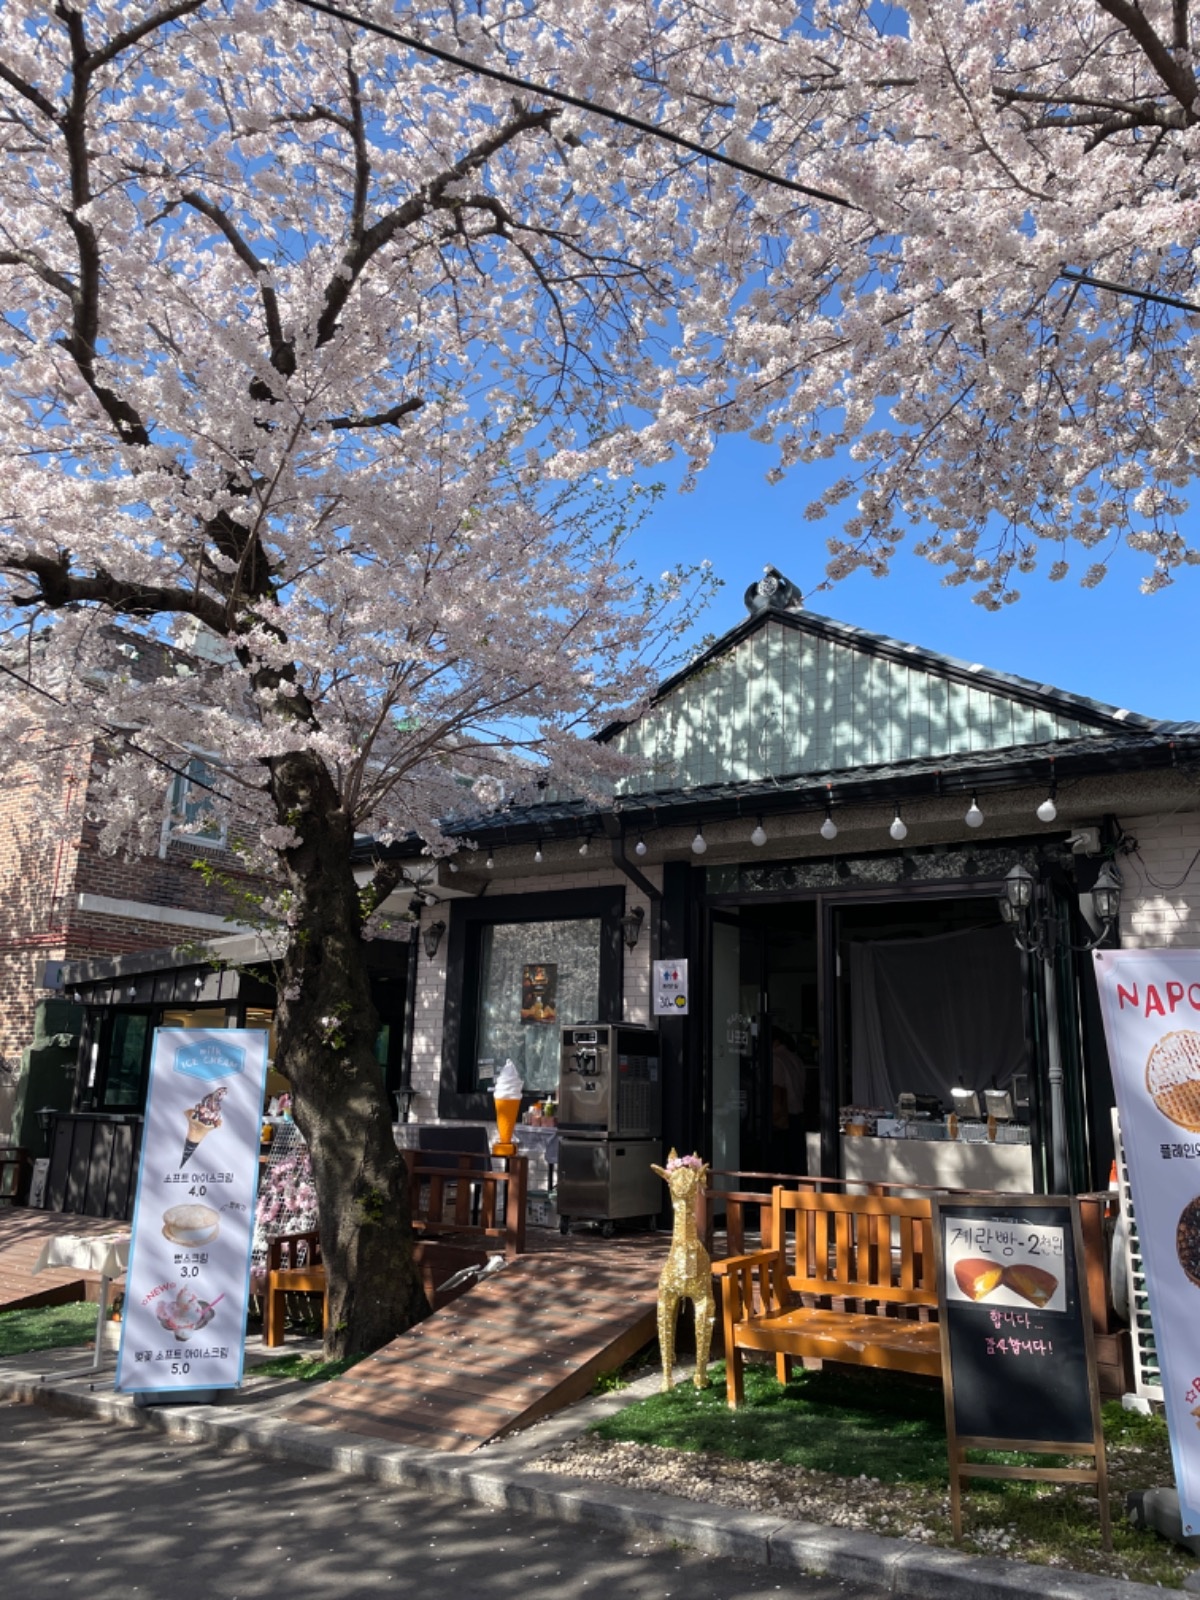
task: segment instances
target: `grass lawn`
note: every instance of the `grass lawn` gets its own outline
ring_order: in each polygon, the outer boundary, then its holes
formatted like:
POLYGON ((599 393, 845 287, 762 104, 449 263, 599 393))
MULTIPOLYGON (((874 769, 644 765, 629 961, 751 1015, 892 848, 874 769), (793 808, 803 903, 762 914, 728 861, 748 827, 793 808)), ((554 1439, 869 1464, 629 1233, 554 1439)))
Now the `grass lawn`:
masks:
POLYGON ((249 1366, 247 1370, 247 1377, 276 1376, 292 1378, 304 1382, 323 1382, 338 1377, 358 1362, 362 1357, 328 1361, 319 1356, 305 1356, 297 1354, 283 1356, 249 1366))
MULTIPOLYGON (((592 1433, 601 1440, 704 1455, 710 1461, 779 1464, 766 1492, 786 1505, 800 1500, 809 1516, 837 1521, 841 1507, 852 1499, 861 1524, 881 1532, 951 1545, 943 1404, 940 1385, 873 1371, 797 1371, 786 1388, 776 1383, 772 1368, 747 1364, 745 1406, 733 1412, 725 1404, 723 1363, 714 1363, 712 1388, 698 1392, 689 1384, 631 1405, 595 1426, 592 1433)), ((1103 1407, 1115 1549, 1110 1555, 1100 1551, 1097 1503, 1084 1487, 1025 1482, 971 1481, 965 1493, 965 1548, 1177 1587, 1200 1563, 1152 1533, 1137 1533, 1124 1519, 1125 1492, 1173 1483, 1166 1423, 1107 1404, 1103 1407)), ((995 1455, 978 1458, 1051 1464, 1046 1457, 995 1455)))
POLYGON ((14 1310, 0 1314, 0 1358, 41 1350, 79 1345, 91 1341, 95 1335, 97 1306, 83 1301, 66 1305, 14 1310))

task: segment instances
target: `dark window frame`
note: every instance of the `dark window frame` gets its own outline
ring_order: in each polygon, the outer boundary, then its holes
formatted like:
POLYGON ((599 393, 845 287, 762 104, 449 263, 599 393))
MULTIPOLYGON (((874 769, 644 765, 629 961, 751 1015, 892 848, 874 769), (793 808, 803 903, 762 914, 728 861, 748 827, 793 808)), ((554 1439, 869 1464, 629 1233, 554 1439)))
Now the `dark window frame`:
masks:
POLYGON ((620 920, 625 911, 625 891, 621 884, 584 890, 553 890, 450 902, 441 1072, 438 1111, 441 1118, 469 1121, 489 1121, 494 1116, 492 1096, 473 1087, 482 969, 483 929, 489 925, 545 921, 596 920, 600 922, 600 964, 597 1020, 623 1021, 623 948, 620 920))
POLYGON ((157 1010, 135 1005, 109 1008, 100 1025, 96 1077, 93 1092, 93 1105, 96 1110, 111 1115, 144 1115, 148 1087, 150 1059, 155 1031, 157 1010), (137 1094, 132 1102, 117 1104, 110 1101, 111 1057, 114 1030, 120 1017, 146 1017, 147 1023, 143 1043, 137 1094))

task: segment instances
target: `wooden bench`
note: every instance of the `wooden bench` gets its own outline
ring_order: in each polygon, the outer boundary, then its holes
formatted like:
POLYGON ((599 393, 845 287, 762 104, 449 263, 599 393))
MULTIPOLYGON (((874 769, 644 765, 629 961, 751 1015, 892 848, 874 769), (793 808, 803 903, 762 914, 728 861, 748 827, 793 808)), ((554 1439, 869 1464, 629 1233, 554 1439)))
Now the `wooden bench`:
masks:
POLYGON ((780 1382, 788 1381, 793 1359, 832 1360, 941 1377, 941 1360, 930 1230, 930 1204, 928 1199, 791 1191, 779 1187, 772 1192, 772 1248, 715 1262, 713 1268, 721 1288, 729 1405, 737 1407, 743 1399, 743 1352, 773 1352, 780 1382))
MULTIPOLYGON (((438 1283, 458 1266, 483 1265, 489 1246, 499 1245, 510 1259, 525 1249, 528 1157, 495 1158, 502 1164, 481 1172, 479 1152, 402 1152, 409 1174, 410 1211, 426 1293, 432 1304, 438 1283), (461 1248, 443 1241, 464 1240, 461 1248)), ((314 1230, 270 1238, 263 1290, 263 1346, 276 1346, 284 1342, 287 1294, 321 1294, 322 1327, 324 1323, 326 1280, 318 1233, 314 1230)))

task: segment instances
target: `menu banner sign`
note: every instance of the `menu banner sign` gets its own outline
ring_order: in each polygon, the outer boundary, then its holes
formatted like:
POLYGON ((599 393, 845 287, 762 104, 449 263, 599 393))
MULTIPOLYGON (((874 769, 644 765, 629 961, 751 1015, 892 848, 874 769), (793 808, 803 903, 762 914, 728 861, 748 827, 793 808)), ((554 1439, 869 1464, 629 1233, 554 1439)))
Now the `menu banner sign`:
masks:
POLYGON ((1195 1335, 1200 1322, 1200 949, 1096 950, 1095 962, 1121 1130, 1142 1253, 1185 1535, 1200 1534, 1200 1350, 1195 1335))
POLYGON ((653 1014, 657 1016, 688 1015, 688 960, 656 960, 653 964, 653 1014))
POLYGON ((155 1032, 134 1214, 116 1387, 124 1392, 232 1388, 241 1383, 268 1041, 266 1031, 161 1029, 155 1032))

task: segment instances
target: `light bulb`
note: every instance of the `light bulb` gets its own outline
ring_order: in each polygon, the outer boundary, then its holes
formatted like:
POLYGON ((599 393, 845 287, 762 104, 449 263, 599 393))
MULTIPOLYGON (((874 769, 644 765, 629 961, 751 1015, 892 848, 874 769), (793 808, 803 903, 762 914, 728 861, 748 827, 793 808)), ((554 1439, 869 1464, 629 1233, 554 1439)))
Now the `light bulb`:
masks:
POLYGON ((587 856, 589 853, 590 843, 590 839, 585 837, 579 847, 578 852, 580 856, 587 856))
POLYGON ((1039 820, 1044 823, 1051 823, 1057 819, 1057 810, 1055 802, 1052 796, 1048 796, 1037 808, 1036 813, 1039 820))
POLYGON ((967 826, 971 828, 978 828, 983 824, 984 816, 978 805, 976 795, 972 794, 971 804, 965 815, 964 820, 967 826))
POLYGON ((535 849, 534 858, 534 862, 540 864, 543 860, 543 854, 539 843, 535 849))
POLYGON ((833 841, 838 836, 838 827, 828 810, 820 828, 820 835, 827 841, 833 841))
POLYGON ((898 811, 897 812, 892 824, 890 825, 889 832, 892 839, 898 842, 906 838, 908 830, 898 811))
POLYGON ((702 832, 702 828, 698 827, 696 834, 691 845, 692 852, 698 855, 704 854, 708 848, 702 832))
POLYGON ((494 869, 494 859, 490 851, 485 862, 486 869, 490 870, 494 869))
POLYGON ((647 847, 643 838, 639 835, 635 848, 635 853, 639 856, 644 856, 647 852, 647 847))
POLYGON ((449 871, 456 874, 459 870, 458 864, 452 859, 449 863, 449 871))
POLYGON ((762 847, 767 841, 767 835, 760 818, 751 834, 750 839, 751 843, 758 847, 762 847))

